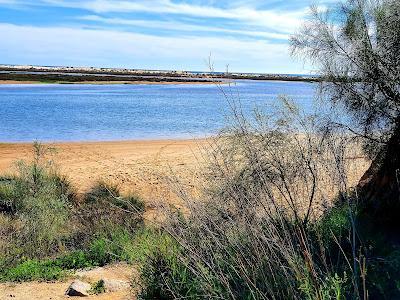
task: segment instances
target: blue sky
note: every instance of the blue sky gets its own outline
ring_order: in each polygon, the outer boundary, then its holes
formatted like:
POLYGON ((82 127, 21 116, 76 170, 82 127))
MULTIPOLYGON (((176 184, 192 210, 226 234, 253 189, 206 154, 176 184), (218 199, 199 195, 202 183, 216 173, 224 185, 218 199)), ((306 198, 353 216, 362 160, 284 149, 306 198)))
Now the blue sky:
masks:
POLYGON ((288 49, 288 37, 297 30, 306 16, 311 0, 164 0, 0 0, 0 63, 7 64, 62 65, 106 67, 119 67, 149 69, 169 69, 206 71, 208 67, 206 62, 210 54, 216 70, 225 70, 227 65, 232 72, 297 73, 310 73, 310 67, 290 57, 288 49))

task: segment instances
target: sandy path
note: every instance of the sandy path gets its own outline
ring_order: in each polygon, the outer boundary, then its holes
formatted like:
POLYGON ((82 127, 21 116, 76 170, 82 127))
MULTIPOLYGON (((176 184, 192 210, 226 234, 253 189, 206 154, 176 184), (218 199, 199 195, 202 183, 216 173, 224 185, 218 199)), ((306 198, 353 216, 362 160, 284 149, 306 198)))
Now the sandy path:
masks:
MULTIPOLYGON (((64 294, 75 277, 92 284, 101 279, 115 280, 119 280, 130 283, 134 275, 134 271, 133 268, 125 264, 121 263, 87 271, 81 271, 76 273, 73 277, 61 282, 26 282, 18 284, 8 283, 0 284, 0 300, 12 299, 21 300, 51 300, 80 299, 80 297, 69 297, 64 294)), ((130 288, 125 288, 119 291, 111 292, 97 295, 93 295, 83 298, 89 300, 93 299, 100 300, 131 300, 136 299, 130 288)))
MULTIPOLYGON (((151 141, 94 142, 46 144, 56 149, 54 153, 47 156, 60 167, 61 173, 67 175, 75 187, 82 193, 86 191, 98 180, 104 180, 119 184, 122 190, 135 192, 141 195, 147 200, 153 200, 157 198, 169 198, 171 192, 166 187, 164 177, 174 172, 191 184, 196 176, 194 171, 199 165, 200 150, 206 142, 205 140, 155 140, 151 141)), ((32 144, 0 144, 0 174, 15 171, 15 161, 22 159, 30 159, 32 155, 32 144)))

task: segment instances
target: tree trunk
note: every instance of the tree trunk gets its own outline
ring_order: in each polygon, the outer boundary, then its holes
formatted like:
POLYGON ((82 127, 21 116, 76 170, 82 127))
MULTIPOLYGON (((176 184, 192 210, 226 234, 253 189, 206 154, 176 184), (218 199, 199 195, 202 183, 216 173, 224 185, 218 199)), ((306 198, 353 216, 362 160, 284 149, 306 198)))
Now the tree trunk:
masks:
POLYGON ((358 195, 364 211, 372 220, 381 225, 396 226, 400 226, 400 138, 400 118, 398 118, 393 134, 385 148, 380 152, 369 168, 362 177, 358 184, 358 195))

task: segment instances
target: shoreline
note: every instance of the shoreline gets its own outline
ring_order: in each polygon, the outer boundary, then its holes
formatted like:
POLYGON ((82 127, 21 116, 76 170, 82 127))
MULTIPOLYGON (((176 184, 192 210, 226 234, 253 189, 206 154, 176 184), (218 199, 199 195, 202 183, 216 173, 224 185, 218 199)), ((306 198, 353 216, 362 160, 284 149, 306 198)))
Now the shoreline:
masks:
POLYGON ((209 140, 213 138, 213 136, 209 136, 207 137, 196 137, 192 138, 186 137, 178 138, 180 137, 174 138, 167 138, 169 137, 164 138, 160 137, 161 138, 147 138, 149 139, 143 138, 136 139, 118 140, 84 140, 62 141, 34 141, 36 140, 28 141, 0 141, 0 146, 9 145, 31 146, 34 142, 38 142, 43 145, 76 145, 80 144, 84 145, 103 144, 141 144, 150 143, 183 142, 187 142, 204 141, 209 140))

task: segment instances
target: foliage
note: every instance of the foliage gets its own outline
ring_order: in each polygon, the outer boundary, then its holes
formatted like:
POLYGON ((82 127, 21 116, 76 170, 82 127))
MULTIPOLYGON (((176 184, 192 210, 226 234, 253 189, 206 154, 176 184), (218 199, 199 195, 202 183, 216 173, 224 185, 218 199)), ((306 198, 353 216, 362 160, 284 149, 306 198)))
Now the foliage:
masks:
POLYGON ((135 252, 137 261, 140 262, 140 281, 136 282, 143 287, 138 297, 143 300, 158 299, 164 300, 177 298, 178 294, 187 299, 196 299, 203 298, 200 287, 201 283, 193 275, 190 269, 184 262, 179 259, 179 254, 182 250, 176 242, 171 239, 168 235, 162 234, 158 234, 153 231, 148 231, 140 237, 140 243, 136 249, 140 252, 135 252))
POLYGON ((400 77, 399 69, 400 65, 400 17, 398 13, 400 9, 400 3, 396 0, 361 0, 357 1, 346 1, 340 4, 323 9, 316 6, 312 8, 310 17, 298 34, 291 38, 292 52, 306 58, 315 64, 324 80, 321 84, 323 95, 328 97, 334 105, 343 105, 352 115, 358 126, 352 126, 351 130, 366 138, 366 145, 370 145, 369 150, 378 149, 389 139, 393 132, 399 129, 400 121, 399 117, 400 95, 398 88, 400 77))
POLYGON ((337 273, 325 279, 322 283, 317 291, 314 292, 313 285, 309 280, 305 280, 300 284, 299 288, 305 297, 304 300, 313 300, 317 299, 324 300, 346 300, 346 294, 345 290, 347 282, 347 276, 345 272, 341 278, 337 273))
POLYGON ((70 203, 74 200, 75 194, 67 180, 63 177, 57 174, 54 167, 51 162, 45 160, 43 156, 48 150, 39 144, 34 144, 34 154, 32 163, 28 164, 22 161, 17 164, 17 175, 8 177, 3 177, 0 182, 0 207, 5 214, 8 215, 13 222, 14 231, 17 232, 18 237, 10 248, 13 253, 16 257, 23 256, 34 258, 40 258, 53 254, 63 247, 64 241, 70 236, 67 229, 70 212, 70 203))
POLYGON ((104 280, 100 280, 96 282, 92 285, 91 291, 90 289, 89 293, 92 294, 99 294, 104 293, 106 292, 104 280))
POLYGON ((84 202, 76 213, 80 222, 83 226, 84 230, 78 233, 81 236, 86 236, 86 239, 90 239, 91 236, 97 235, 101 235, 107 238, 111 238, 111 235, 122 230, 134 233, 137 229, 143 225, 143 213, 145 209, 144 202, 135 194, 121 195, 120 191, 118 186, 113 184, 101 181, 96 183, 84 197, 84 202))
POLYGON ((8 269, 4 268, 0 271, 0 282, 8 281, 11 282, 38 281, 50 281, 63 279, 68 273, 58 265, 49 260, 41 261, 34 259, 32 260, 27 260, 19 264, 14 267, 8 269))

